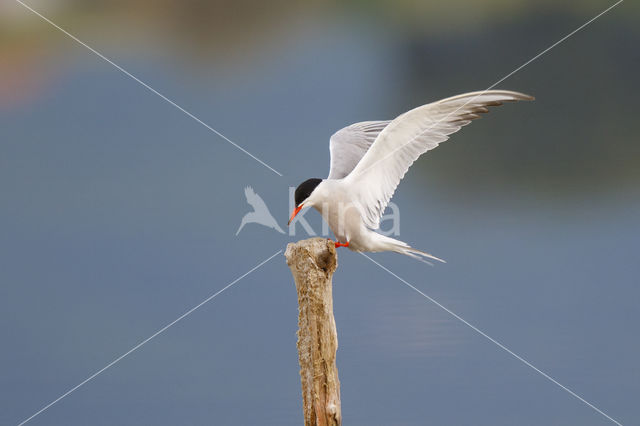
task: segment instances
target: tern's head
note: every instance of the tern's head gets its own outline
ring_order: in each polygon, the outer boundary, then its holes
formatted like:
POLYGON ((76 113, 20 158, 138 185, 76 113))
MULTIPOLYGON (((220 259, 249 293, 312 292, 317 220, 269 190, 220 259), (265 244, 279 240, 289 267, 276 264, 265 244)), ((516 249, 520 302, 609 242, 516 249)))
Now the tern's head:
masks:
POLYGON ((298 213, 302 209, 309 198, 313 192, 322 181, 322 179, 316 178, 312 178, 305 181, 298 186, 295 191, 295 198, 294 196, 296 206, 289 220, 289 224, 298 213))

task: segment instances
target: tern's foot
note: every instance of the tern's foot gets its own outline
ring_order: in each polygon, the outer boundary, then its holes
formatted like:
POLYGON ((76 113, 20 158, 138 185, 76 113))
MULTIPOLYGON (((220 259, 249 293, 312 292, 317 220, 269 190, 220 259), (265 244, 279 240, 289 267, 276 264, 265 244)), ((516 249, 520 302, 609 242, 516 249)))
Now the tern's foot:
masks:
POLYGON ((338 242, 340 241, 335 241, 335 246, 336 248, 341 247, 349 247, 349 242, 343 243, 338 242))

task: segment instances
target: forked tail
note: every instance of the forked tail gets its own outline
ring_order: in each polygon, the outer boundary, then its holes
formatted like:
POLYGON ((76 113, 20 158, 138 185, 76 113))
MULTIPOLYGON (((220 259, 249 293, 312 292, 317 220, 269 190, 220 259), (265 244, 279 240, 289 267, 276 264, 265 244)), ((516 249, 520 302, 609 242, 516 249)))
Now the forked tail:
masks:
POLYGON ((434 265, 426 259, 430 259, 444 263, 446 263, 446 261, 428 253, 421 250, 416 249, 410 246, 406 243, 402 241, 378 234, 381 238, 379 242, 384 246, 384 250, 393 251, 414 258, 430 265, 434 265))

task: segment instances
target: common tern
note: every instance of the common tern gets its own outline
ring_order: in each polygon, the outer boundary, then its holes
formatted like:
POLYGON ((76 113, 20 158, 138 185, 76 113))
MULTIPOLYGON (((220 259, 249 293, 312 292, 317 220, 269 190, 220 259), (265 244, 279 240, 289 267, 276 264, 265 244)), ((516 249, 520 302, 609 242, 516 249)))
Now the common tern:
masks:
POLYGON ((431 259, 443 262, 443 260, 423 251, 413 248, 406 243, 375 232, 379 227, 381 217, 397 186, 411 165, 424 153, 435 148, 464 126, 489 111, 488 107, 497 106, 509 101, 534 100, 531 96, 516 92, 500 90, 490 90, 462 94, 417 107, 389 121, 370 121, 355 123, 336 132, 330 139, 330 172, 326 179, 314 178, 304 181, 295 190, 295 208, 289 220, 289 225, 302 208, 313 207, 319 211, 337 238, 336 247, 343 246, 358 252, 371 252, 392 251, 425 261, 431 259))

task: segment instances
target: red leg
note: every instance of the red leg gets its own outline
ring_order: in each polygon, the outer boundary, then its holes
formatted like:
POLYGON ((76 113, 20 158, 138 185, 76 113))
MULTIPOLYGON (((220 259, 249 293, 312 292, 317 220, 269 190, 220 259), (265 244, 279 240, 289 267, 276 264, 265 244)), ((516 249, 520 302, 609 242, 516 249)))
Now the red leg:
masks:
POLYGON ((343 243, 338 242, 340 241, 335 241, 335 246, 336 248, 341 247, 347 247, 349 246, 349 242, 343 243))

